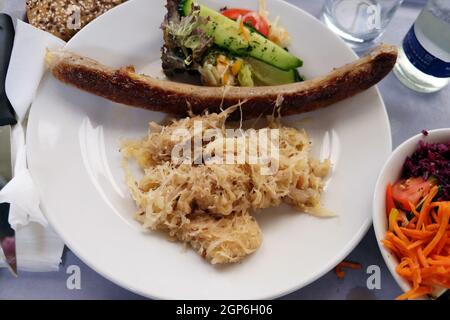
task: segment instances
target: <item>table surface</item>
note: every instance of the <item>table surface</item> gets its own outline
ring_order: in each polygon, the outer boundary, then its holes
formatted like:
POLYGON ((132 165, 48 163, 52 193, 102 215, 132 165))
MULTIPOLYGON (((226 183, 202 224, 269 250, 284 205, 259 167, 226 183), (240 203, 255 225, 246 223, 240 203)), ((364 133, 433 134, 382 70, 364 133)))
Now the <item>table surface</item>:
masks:
MULTIPOLYGON (((14 279, 6 269, 0 270, 0 300, 5 299, 141 299, 143 298, 112 283, 101 276, 87 266, 69 250, 65 250, 63 262, 59 272, 47 273, 21 273, 19 278, 14 279), (69 290, 67 284, 70 274, 68 274, 69 266, 79 266, 81 273, 81 288, 69 290)), ((354 251, 349 255, 348 259, 359 262, 363 264, 363 270, 348 270, 344 279, 338 279, 334 272, 330 272, 315 282, 304 288, 282 298, 283 299, 392 299, 400 294, 400 290, 388 270, 379 251, 372 228, 354 251), (375 264, 381 268, 381 284, 380 289, 369 290, 366 285, 369 275, 366 271, 367 267, 375 264)), ((433 94, 424 94, 413 92, 402 85, 392 73, 379 84, 389 114, 392 130, 394 148, 408 138, 418 133, 423 129, 430 129, 448 127, 450 116, 450 87, 433 94)), ((405 2, 396 14, 381 40, 388 43, 399 44, 419 13, 421 8, 411 3, 405 2)), ((316 16, 320 14, 323 0, 289 0, 294 4, 316 16)))

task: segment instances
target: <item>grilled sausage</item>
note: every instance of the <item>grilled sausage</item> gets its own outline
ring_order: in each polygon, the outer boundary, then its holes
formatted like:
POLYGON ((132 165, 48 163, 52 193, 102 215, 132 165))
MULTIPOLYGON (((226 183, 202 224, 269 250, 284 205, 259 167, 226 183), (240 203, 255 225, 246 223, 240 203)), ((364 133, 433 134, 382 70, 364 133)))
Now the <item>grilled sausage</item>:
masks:
POLYGON ((199 114, 207 110, 214 112, 242 102, 242 112, 245 119, 258 117, 265 114, 272 114, 277 103, 282 102, 279 110, 281 115, 289 115, 302 113, 326 107, 368 89, 384 78, 394 67, 397 57, 397 49, 393 46, 382 44, 365 56, 351 63, 335 69, 326 75, 302 82, 284 85, 260 87, 207 87, 156 79, 152 77, 135 73, 134 68, 130 67, 115 69, 105 66, 96 61, 70 52, 58 51, 49 52, 48 59, 51 71, 56 78, 63 82, 74 86, 80 89, 122 104, 157 111, 180 115, 186 115, 190 110, 195 114, 199 114))

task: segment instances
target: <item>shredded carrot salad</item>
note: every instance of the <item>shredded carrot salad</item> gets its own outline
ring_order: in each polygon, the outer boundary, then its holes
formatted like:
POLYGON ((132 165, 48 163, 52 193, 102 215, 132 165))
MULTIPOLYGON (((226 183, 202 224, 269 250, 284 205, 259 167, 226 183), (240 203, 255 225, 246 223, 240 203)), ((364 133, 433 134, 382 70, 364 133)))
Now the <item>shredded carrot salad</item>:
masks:
POLYGON ((362 269, 362 265, 359 263, 348 261, 342 261, 342 262, 338 264, 335 268, 335 273, 339 279, 344 279, 345 275, 344 268, 357 270, 358 269, 362 269))
POLYGON ((246 42, 250 42, 249 32, 245 26, 244 21, 244 19, 240 18, 239 21, 239 25, 240 31, 242 35, 246 41, 246 42))
POLYGON ((391 189, 388 185, 387 192, 387 205, 389 212, 389 228, 383 241, 384 246, 390 250, 398 258, 399 262, 396 272, 411 283, 412 289, 398 297, 397 300, 416 299, 430 294, 437 288, 445 288, 450 289, 450 227, 449 223, 450 211, 450 201, 434 201, 439 190, 439 186, 434 186, 418 205, 410 204, 411 212, 409 217, 399 209, 392 207, 393 202, 390 198, 391 189))

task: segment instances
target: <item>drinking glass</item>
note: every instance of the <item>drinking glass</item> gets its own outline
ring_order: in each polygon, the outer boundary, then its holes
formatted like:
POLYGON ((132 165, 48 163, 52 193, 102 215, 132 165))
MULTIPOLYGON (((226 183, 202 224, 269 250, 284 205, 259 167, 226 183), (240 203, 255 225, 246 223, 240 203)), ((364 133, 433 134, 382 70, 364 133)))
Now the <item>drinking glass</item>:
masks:
POLYGON ((364 51, 373 46, 386 29, 403 0, 325 0, 321 18, 324 23, 334 32, 346 41, 355 51, 360 52, 364 51))

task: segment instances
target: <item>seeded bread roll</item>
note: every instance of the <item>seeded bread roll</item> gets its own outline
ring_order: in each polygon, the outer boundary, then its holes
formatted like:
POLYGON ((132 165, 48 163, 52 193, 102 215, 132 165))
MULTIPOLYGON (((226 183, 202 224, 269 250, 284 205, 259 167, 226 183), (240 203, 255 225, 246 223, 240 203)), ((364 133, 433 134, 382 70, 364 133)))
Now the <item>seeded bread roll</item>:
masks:
POLYGON ((74 35, 92 20, 114 7, 122 3, 127 0, 27 0, 27 15, 29 23, 36 27, 48 32, 66 41, 70 40, 74 35))

